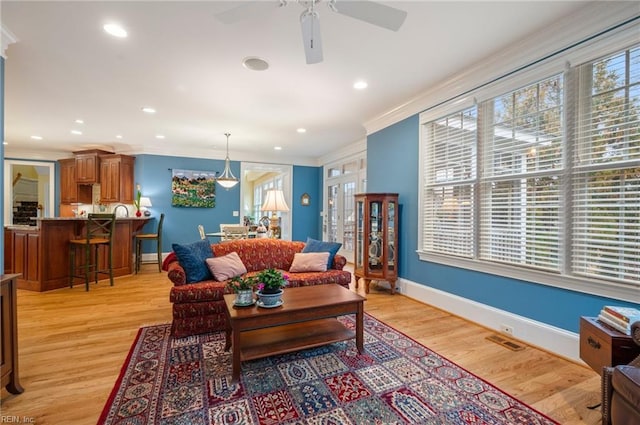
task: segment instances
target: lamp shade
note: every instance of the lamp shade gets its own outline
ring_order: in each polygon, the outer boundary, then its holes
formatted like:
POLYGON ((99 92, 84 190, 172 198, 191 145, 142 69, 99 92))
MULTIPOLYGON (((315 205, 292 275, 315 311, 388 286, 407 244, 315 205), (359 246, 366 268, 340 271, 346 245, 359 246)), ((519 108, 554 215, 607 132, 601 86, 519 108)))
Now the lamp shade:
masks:
POLYGON ((273 189, 267 191, 266 197, 264 202, 261 208, 262 211, 281 211, 285 212, 289 211, 289 207, 288 207, 284 198, 284 194, 282 190, 277 190, 273 189))
POLYGON ((152 204, 149 197, 141 197, 140 200, 140 207, 152 207, 152 204))

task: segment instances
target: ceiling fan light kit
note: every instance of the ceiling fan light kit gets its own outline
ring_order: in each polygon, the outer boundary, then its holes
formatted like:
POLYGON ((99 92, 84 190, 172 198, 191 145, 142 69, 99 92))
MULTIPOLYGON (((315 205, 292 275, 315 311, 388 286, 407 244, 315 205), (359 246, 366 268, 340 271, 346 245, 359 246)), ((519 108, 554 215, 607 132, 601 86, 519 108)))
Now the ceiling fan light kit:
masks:
MULTIPOLYGON (((323 58, 319 16, 315 6, 324 1, 331 11, 375 25, 393 31, 398 31, 406 19, 407 12, 372 1, 362 0, 355 1, 341 0, 294 0, 305 8, 300 17, 300 21, 307 65, 322 62, 323 58)), ((281 7, 287 6, 289 2, 285 0, 274 0, 273 3, 262 1, 246 3, 216 15, 217 20, 229 25, 252 15, 257 15, 270 10, 276 6, 281 7)))

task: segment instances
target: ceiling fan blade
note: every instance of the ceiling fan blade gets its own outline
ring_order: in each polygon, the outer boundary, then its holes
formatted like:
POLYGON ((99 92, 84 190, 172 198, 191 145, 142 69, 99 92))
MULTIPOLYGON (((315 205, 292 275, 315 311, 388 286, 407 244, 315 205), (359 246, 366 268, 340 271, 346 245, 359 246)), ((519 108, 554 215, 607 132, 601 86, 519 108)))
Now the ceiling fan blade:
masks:
POLYGON ((322 62, 323 58, 322 49, 322 45, 320 31, 319 16, 315 11, 307 10, 300 17, 303 41, 307 64, 313 64, 322 62))
POLYGON ((250 19, 254 17, 262 16, 270 11, 283 6, 286 4, 281 1, 274 0, 272 1, 249 1, 225 11, 215 14, 214 17, 219 21, 225 24, 232 24, 246 19, 250 19))
POLYGON ((341 14, 378 26, 394 31, 398 31, 407 16, 407 12, 393 7, 370 1, 349 1, 335 0, 332 9, 341 14))

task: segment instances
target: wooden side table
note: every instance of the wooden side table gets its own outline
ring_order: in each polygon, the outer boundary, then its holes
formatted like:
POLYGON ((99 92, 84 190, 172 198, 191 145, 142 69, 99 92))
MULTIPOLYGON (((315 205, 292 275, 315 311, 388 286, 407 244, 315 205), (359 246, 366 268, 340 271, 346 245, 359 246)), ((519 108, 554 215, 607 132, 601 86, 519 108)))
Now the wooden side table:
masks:
POLYGON ((580 358, 586 363, 595 371, 601 375, 604 366, 614 366, 622 364, 627 364, 640 354, 640 347, 635 344, 630 336, 620 332, 605 324, 600 322, 594 317, 580 317, 580 358))
POLYGON ((0 365, 1 375, 1 385, 6 387, 7 391, 13 394, 19 394, 24 391, 19 382, 18 361, 17 318, 16 301, 17 289, 17 279, 21 274, 3 274, 1 277, 1 286, 0 299, 2 319, 1 350, 1 357, 2 361, 0 365))

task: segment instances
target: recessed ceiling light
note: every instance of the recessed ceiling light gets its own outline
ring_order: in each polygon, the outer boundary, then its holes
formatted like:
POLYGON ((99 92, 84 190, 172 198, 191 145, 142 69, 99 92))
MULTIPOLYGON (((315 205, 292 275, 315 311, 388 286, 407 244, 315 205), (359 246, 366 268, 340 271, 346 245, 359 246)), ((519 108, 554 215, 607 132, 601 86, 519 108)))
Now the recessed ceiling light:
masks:
POLYGON ((103 27, 104 31, 111 35, 115 37, 122 38, 126 38, 127 36, 127 32, 123 27, 118 24, 112 23, 108 24, 105 24, 103 27))
POLYGON ((157 139, 165 139, 165 136, 161 134, 159 134, 155 136, 157 139))
POLYGON ((306 133, 307 130, 304 128, 298 128, 296 131, 299 133, 306 133))
POLYGON ((115 136, 117 139, 121 139, 124 137, 122 135, 118 134, 115 136))
POLYGON ((31 139, 38 140, 43 140, 43 137, 41 136, 36 135, 32 135, 31 138, 31 139))
POLYGON ((150 107, 141 107, 142 111, 149 114, 153 114, 157 112, 156 111, 154 108, 150 107))
POLYGON ((358 90, 362 90, 368 87, 368 83, 362 80, 361 80, 354 83, 353 87, 358 90))
POLYGON ((9 143, 5 141, 3 141, 3 145, 8 145, 9 143))
POLYGON ((263 59, 256 57, 247 57, 243 59, 243 66, 247 69, 257 71, 263 71, 269 69, 269 64, 263 59))
POLYGON ((274 150, 278 150, 278 151, 282 150, 282 147, 278 146, 276 146, 275 145, 274 150))
POLYGON ((71 130, 71 134, 78 135, 82 135, 82 132, 78 130, 71 130))
POLYGON ((84 124, 84 121, 81 119, 77 119, 76 118, 75 123, 80 124, 84 124))

